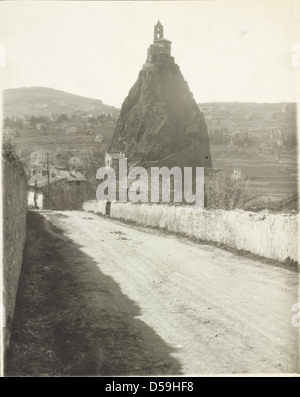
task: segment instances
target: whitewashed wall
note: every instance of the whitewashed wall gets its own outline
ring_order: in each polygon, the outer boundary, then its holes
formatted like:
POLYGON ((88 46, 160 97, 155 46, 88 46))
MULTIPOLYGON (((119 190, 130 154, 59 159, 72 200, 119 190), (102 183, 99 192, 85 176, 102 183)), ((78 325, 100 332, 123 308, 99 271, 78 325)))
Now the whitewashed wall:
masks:
MULTIPOLYGON (((298 262, 298 215, 284 214, 261 214, 237 210, 232 211, 214 210, 204 210, 198 213, 189 213, 184 206, 177 206, 123 203, 111 203, 111 217, 128 221, 145 226, 156 227, 203 241, 219 243, 235 249, 247 251, 268 258, 283 261, 289 258, 298 262)), ((94 200, 84 203, 83 210, 92 212, 105 214, 105 203, 94 200)))
MULTIPOLYGON (((27 195, 28 203, 28 207, 33 208, 35 207, 34 196, 34 192, 30 191, 29 190, 27 195)), ((43 194, 41 193, 37 193, 37 206, 39 209, 43 209, 43 194)))

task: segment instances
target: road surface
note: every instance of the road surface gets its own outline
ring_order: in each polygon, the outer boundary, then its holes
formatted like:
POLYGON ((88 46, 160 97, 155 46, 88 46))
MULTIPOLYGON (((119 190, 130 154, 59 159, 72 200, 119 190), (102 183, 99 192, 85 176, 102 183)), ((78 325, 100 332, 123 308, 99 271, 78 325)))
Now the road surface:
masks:
POLYGON ((55 236, 55 226, 63 231, 63 235, 57 234, 57 238, 65 238, 79 245, 81 251, 95 262, 101 272, 110 277, 120 286, 122 292, 141 309, 138 318, 159 336, 172 350, 171 356, 180 363, 182 375, 250 373, 294 373, 298 371, 298 329, 292 326, 292 307, 298 300, 298 275, 295 271, 234 254, 211 245, 198 244, 187 239, 154 230, 125 224, 118 221, 79 211, 40 211, 47 220, 46 226, 55 236))

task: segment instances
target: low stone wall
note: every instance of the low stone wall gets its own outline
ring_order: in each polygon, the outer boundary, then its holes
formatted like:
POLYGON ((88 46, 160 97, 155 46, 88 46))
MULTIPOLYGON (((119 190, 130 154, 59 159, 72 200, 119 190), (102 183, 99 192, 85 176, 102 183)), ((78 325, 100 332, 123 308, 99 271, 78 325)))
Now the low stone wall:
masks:
MULTIPOLYGON (((196 213, 189 213, 185 207, 177 206, 122 203, 112 203, 110 217, 133 222, 140 225, 160 228, 202 241, 213 242, 227 246, 234 249, 247 251, 266 258, 284 261, 288 258, 298 262, 298 215, 284 214, 261 214, 239 210, 230 211, 216 210, 206 210, 196 213)), ((105 214, 105 203, 94 200, 84 203, 83 210, 92 212, 105 214)))
POLYGON ((26 237, 27 196, 26 181, 25 173, 20 162, 13 160, 3 160, 3 254, 3 301, 6 313, 4 333, 4 350, 8 346, 18 287, 19 278, 21 270, 23 253, 26 237))

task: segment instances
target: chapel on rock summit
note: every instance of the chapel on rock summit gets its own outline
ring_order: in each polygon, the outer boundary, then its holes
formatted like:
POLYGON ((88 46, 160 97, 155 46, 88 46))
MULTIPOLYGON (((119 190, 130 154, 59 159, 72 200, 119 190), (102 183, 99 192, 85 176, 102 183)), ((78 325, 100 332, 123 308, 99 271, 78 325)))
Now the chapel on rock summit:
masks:
POLYGON ((147 62, 152 63, 159 61, 166 61, 164 60, 174 61, 174 59, 171 55, 171 41, 170 41, 163 37, 164 32, 163 25, 162 25, 159 20, 156 25, 154 27, 154 35, 153 44, 151 44, 148 50, 147 62))

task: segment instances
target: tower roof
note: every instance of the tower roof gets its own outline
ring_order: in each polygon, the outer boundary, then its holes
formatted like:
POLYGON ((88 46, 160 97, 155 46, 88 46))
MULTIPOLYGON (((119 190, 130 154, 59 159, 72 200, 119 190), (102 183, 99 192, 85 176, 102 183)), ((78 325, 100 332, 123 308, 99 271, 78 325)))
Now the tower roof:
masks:
POLYGON ((155 40, 154 43, 165 42, 171 43, 171 41, 165 38, 159 38, 155 40))

